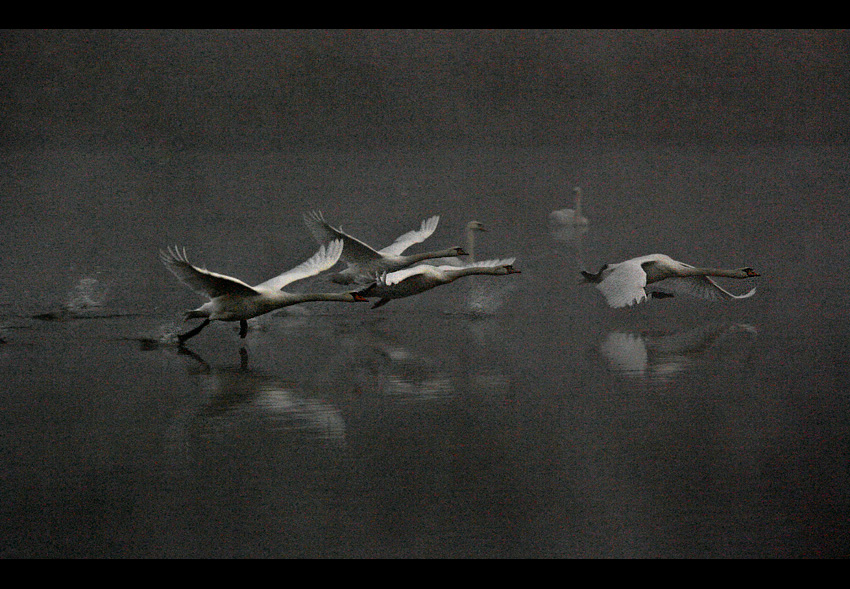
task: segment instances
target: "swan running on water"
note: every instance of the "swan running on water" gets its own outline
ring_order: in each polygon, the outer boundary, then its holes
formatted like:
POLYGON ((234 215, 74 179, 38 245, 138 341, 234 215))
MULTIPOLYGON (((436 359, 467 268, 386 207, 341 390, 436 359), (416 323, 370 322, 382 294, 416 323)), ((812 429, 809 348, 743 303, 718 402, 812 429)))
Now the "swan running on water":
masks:
POLYGON ((715 301, 719 300, 740 299, 751 297, 755 292, 755 288, 743 295, 735 295, 725 290, 712 280, 710 276, 724 277, 742 279, 761 276, 749 267, 735 269, 701 268, 677 261, 663 254, 652 254, 631 259, 620 263, 603 265, 597 273, 581 272, 584 278, 583 282, 595 284, 611 307, 620 308, 644 302, 650 297, 657 298, 671 297, 679 293, 715 301), (645 286, 664 280, 663 290, 646 291, 645 286))
POLYGON ((247 319, 268 313, 280 308, 300 303, 316 301, 363 302, 368 300, 355 292, 339 293, 315 293, 293 294, 280 290, 290 283, 316 275, 334 265, 338 261, 343 248, 342 240, 336 240, 325 246, 321 246, 317 253, 301 264, 271 279, 252 287, 238 279, 199 268, 189 263, 184 249, 168 248, 167 252, 160 251, 160 257, 167 268, 184 284, 211 300, 198 308, 184 313, 184 320, 195 318, 205 318, 201 324, 187 333, 178 335, 178 342, 182 344, 196 335, 213 320, 240 322, 240 337, 245 338, 247 331, 247 319))
POLYGON ((380 250, 376 250, 363 242, 328 224, 320 212, 314 211, 304 215, 305 224, 316 241, 321 244, 334 240, 343 240, 344 247, 340 258, 349 264, 347 268, 331 277, 332 281, 341 284, 359 283, 363 284, 372 282, 376 274, 397 271, 422 261, 435 258, 452 257, 467 255, 463 248, 457 247, 409 255, 401 255, 405 250, 412 245, 423 241, 433 234, 439 221, 439 216, 433 216, 423 221, 419 229, 410 231, 400 236, 390 245, 380 250))
POLYGON ((373 309, 382 306, 391 300, 416 295, 441 285, 448 284, 464 276, 475 275, 505 275, 521 272, 513 267, 514 258, 498 260, 489 260, 470 264, 464 267, 444 266, 433 266, 424 264, 394 272, 379 275, 373 284, 358 292, 361 296, 380 298, 377 302, 372 305, 373 309))

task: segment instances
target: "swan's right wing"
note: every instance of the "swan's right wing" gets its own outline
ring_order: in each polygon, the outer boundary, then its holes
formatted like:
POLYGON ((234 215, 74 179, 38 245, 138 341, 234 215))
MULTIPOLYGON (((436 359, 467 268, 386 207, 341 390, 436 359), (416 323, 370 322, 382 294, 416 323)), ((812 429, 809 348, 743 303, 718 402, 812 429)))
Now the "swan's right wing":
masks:
POLYGON ((340 258, 344 246, 342 240, 336 239, 326 245, 320 246, 319 250, 309 259, 295 267, 279 275, 256 286, 256 290, 280 290, 289 284, 315 275, 334 266, 340 258))
POLYGON ((711 301, 733 300, 749 298, 755 294, 756 287, 742 295, 735 295, 729 292, 720 286, 708 276, 692 276, 690 277, 677 277, 664 280, 658 283, 658 289, 662 291, 668 290, 676 294, 683 294, 711 301))
POLYGON ((600 282, 595 285, 605 298, 610 307, 619 308, 641 303, 647 300, 647 294, 645 290, 646 282, 646 273, 639 264, 624 263, 610 266, 611 270, 600 282))
POLYGON ((167 251, 160 251, 160 258, 167 268, 183 283, 200 294, 206 296, 211 299, 226 294, 241 296, 257 295, 258 293, 254 288, 235 278, 209 271, 203 268, 199 268, 189 263, 184 249, 173 248, 169 246, 167 251))
POLYGON ((363 242, 347 234, 340 229, 332 226, 326 222, 321 212, 312 211, 303 215, 305 224, 316 241, 321 245, 334 240, 342 240, 344 244, 341 259, 351 264, 364 264, 382 258, 381 254, 363 242))
POLYGON ((424 220, 423 220, 419 229, 410 231, 400 236, 390 245, 380 250, 379 253, 387 255, 401 255, 406 249, 414 244, 422 242, 433 234, 437 227, 440 217, 436 215, 424 220))

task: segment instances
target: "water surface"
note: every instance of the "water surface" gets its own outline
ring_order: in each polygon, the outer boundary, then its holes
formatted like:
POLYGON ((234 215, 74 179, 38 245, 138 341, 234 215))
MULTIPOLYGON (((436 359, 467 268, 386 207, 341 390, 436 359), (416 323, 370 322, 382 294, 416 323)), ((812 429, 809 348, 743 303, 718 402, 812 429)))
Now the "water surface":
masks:
MULTIPOLYGON (((50 149, 3 154, 0 378, 3 384, 0 554, 6 557, 782 557, 847 556, 850 507, 846 296, 848 155, 846 148, 733 147, 721 150, 684 147, 627 149, 314 152, 87 152, 50 149), (467 280, 374 310, 365 305, 315 303, 258 318, 243 341, 233 325, 213 324, 182 349, 171 345, 182 311, 202 302, 163 268, 156 252, 170 243, 185 246, 192 260, 255 284, 306 259, 317 249, 300 217, 312 207, 367 242, 382 247, 432 214, 442 215, 436 234, 418 248, 460 245, 465 222, 476 218, 490 229, 475 243, 478 258, 516 256, 521 275, 467 280), (696 265, 753 266, 763 277, 744 283, 723 282, 736 293, 758 286, 754 298, 723 305, 673 298, 626 310, 610 310, 596 291, 578 283, 578 270, 656 251, 696 265), (545 222, 549 211, 569 206, 573 184, 583 185, 590 228, 581 236, 552 232, 545 222)), ((300 288, 329 285, 315 278, 300 288)))

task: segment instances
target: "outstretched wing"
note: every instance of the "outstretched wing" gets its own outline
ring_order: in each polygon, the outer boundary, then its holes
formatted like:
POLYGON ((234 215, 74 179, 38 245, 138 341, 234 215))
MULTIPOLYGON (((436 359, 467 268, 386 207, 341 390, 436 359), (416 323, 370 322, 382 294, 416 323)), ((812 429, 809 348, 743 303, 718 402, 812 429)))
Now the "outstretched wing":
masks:
POLYGON ((343 240, 336 239, 320 247, 318 251, 306 261, 291 269, 279 275, 256 286, 256 290, 280 290, 290 283, 310 277, 330 268, 337 263, 343 250, 343 240))
POLYGON ((393 243, 378 252, 386 255, 399 255, 412 245, 423 241, 433 234, 437 227, 440 217, 436 215, 424 220, 423 220, 419 229, 410 231, 398 237, 393 243))
POLYGON ((341 259, 349 263, 358 264, 363 264, 382 258, 381 254, 363 242, 345 233, 339 228, 333 227, 326 222, 321 212, 312 211, 303 215, 306 226, 316 241, 321 244, 338 239, 342 239, 344 246, 341 255, 341 259))
POLYGON ((417 275, 441 275, 445 268, 449 268, 454 269, 454 267, 448 267, 440 268, 426 264, 421 264, 388 273, 384 273, 376 277, 378 282, 387 286, 391 286, 399 283, 407 279, 417 275))
POLYGON ((603 295, 610 307, 618 308, 646 302, 647 296, 645 289, 647 276, 645 271, 637 264, 624 264, 613 265, 612 270, 599 282, 595 286, 603 295))
POLYGON ((160 251, 160 258, 168 269, 182 282, 190 288, 202 295, 206 296, 211 299, 225 294, 246 296, 259 294, 256 290, 247 284, 235 278, 209 271, 203 268, 199 268, 189 263, 184 248, 180 249, 169 246, 167 251, 160 251))
POLYGON ((750 298, 756 291, 756 287, 742 295, 735 295, 729 292, 720 286, 708 276, 694 276, 690 277, 677 277, 664 280, 657 283, 658 290, 672 292, 676 294, 683 294, 711 301, 718 301, 750 298))

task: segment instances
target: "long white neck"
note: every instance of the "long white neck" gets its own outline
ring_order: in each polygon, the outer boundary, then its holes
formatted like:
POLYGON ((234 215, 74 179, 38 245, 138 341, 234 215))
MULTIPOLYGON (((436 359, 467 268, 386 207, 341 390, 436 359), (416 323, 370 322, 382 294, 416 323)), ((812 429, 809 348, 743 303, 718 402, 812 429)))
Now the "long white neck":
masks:
POLYGON ((446 257, 457 257, 455 251, 451 248, 442 250, 413 254, 403 257, 408 261, 414 263, 425 260, 430 259, 446 257))
POLYGON ((296 300, 296 302, 328 301, 343 302, 354 302, 353 296, 346 292, 336 293, 322 292, 317 293, 289 293, 290 300, 296 300))
POLYGON ((464 276, 475 275, 502 275, 504 272, 501 267, 489 267, 473 266, 471 267, 467 267, 448 270, 446 272, 453 280, 464 276))
POLYGON ((746 278, 746 275, 739 269, 704 268, 692 267, 683 267, 678 270, 678 274, 681 276, 713 276, 735 278, 746 278))

